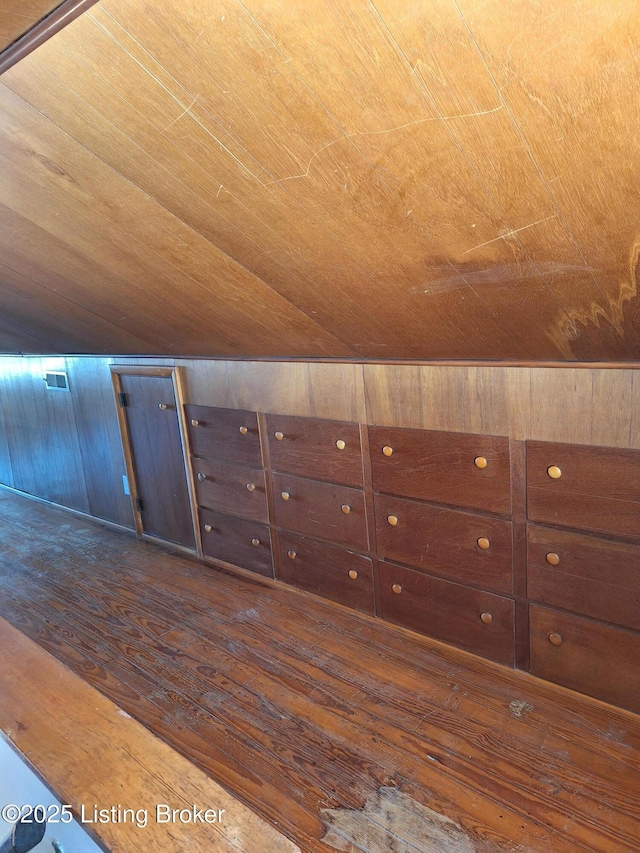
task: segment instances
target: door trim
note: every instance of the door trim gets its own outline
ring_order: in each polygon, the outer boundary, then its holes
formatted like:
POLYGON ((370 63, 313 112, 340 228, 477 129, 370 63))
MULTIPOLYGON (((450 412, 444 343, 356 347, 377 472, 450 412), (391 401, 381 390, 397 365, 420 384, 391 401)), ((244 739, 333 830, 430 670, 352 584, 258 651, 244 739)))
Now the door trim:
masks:
POLYGON ((136 505, 136 500, 139 496, 135 472, 132 447, 124 409, 119 404, 118 395, 123 392, 121 378, 124 375, 163 377, 171 378, 177 411, 183 462, 186 477, 190 508, 190 513, 197 555, 201 559, 203 555, 198 519, 195 483, 192 467, 189 463, 189 451, 188 434, 184 406, 184 367, 158 367, 110 364, 110 370, 114 392, 114 397, 121 437, 136 532, 138 536, 155 540, 157 538, 144 532, 141 514, 136 505))

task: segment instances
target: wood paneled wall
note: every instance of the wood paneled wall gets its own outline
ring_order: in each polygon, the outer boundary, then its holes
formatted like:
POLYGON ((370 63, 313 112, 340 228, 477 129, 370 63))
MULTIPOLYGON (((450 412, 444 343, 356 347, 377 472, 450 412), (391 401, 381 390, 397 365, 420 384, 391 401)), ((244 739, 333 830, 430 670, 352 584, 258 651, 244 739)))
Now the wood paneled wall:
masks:
POLYGON ((390 365, 347 363, 231 361, 195 359, 71 358, 0 358, 0 482, 29 493, 131 528, 132 518, 129 498, 123 492, 122 479, 125 469, 109 372, 109 363, 174 364, 184 367, 187 403, 397 426, 506 435, 519 440, 533 439, 640 449, 640 371, 632 369, 390 365), (43 378, 46 369, 68 370, 71 393, 45 390, 43 378))

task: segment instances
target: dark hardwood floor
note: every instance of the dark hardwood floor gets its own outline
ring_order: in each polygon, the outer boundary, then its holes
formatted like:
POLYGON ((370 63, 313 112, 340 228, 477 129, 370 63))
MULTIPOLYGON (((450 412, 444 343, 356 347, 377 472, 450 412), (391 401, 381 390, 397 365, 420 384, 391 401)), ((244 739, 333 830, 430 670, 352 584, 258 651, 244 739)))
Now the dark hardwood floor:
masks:
POLYGON ((303 851, 341 850, 350 853, 485 853, 502 850, 523 853, 636 853, 640 848, 640 718, 500 666, 379 623, 293 591, 207 567, 121 533, 0 489, 0 614, 295 840, 303 851))

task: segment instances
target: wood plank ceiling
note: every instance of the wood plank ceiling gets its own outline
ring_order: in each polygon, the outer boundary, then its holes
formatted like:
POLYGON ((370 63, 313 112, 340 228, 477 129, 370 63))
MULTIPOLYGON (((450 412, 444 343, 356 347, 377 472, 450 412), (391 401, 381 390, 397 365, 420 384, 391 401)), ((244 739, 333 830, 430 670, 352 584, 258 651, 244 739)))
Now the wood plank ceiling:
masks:
POLYGON ((0 91, 2 162, 0 181, 0 351, 434 359, 631 360, 640 359, 640 302, 636 295, 640 251, 640 98, 640 7, 635 0, 521 0, 511 3, 481 0, 215 0, 103 0, 2 76, 0 91))
POLYGON ((59 5, 60 0, 4 0, 0 9, 0 52, 16 40, 59 5))

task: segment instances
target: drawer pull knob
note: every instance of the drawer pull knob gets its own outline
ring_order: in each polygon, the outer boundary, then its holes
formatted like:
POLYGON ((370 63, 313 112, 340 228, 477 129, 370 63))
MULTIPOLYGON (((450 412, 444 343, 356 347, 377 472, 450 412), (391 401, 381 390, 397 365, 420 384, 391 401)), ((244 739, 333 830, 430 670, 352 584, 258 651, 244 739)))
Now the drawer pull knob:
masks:
POLYGON ((557 466, 550 466, 547 470, 548 475, 553 479, 559 479, 562 474, 561 469, 557 466))
POLYGON ((212 526, 209 524, 205 524, 204 527, 205 532, 209 533, 210 532, 212 531, 212 526))
POLYGON ((282 500, 287 501, 290 499, 290 493, 286 491, 281 492, 281 496, 282 500))
POLYGON ((346 443, 343 439, 338 439, 335 443, 337 449, 341 451, 345 449, 346 447, 346 443))
POLYGON ((474 463, 478 469, 484 469, 487 467, 488 463, 486 458, 481 456, 479 456, 474 459, 474 463))
POLYGON ((477 544, 480 549, 486 550, 490 548, 490 542, 486 537, 482 537, 477 540, 477 544))
POLYGON ((358 571, 351 569, 353 570, 349 570, 348 574, 349 578, 353 580, 357 579, 358 575, 358 571))
POLYGON ((200 425, 200 424, 199 420, 195 419, 192 419, 191 421, 191 425, 194 427, 196 427, 200 425))
POLYGON ((239 427, 239 431, 242 435, 246 435, 248 432, 248 428, 245 426, 243 425, 239 427))
POLYGON ((493 620, 492 614, 488 612, 483 612, 480 616, 481 621, 485 624, 491 624, 493 620))
POLYGON ((169 408, 168 404, 160 403, 159 402, 158 407, 161 411, 165 411, 169 408))
POLYGON ((400 594, 402 591, 402 585, 398 583, 394 583, 392 586, 392 592, 395 594, 400 594))
POLYGON ((390 446, 386 445, 382 448, 382 452, 385 456, 390 457, 393 453, 393 448, 390 446))
POLYGON ((294 550, 288 550, 287 553, 288 558, 292 560, 294 560, 296 558, 297 554, 298 553, 294 550))
POLYGON ((283 440, 284 436, 283 432, 277 431, 276 430, 275 435, 276 440, 281 441, 283 440))
POLYGON ((344 504, 341 506, 341 510, 345 515, 350 513, 352 508, 348 505, 344 504))
POLYGON ((398 522, 398 517, 394 516, 395 515, 391 515, 387 517, 387 521, 390 526, 397 526, 398 522))
POLYGON ((555 646, 560 646, 564 640, 560 634, 554 632, 549 635, 549 640, 551 644, 555 646))
POLYGON ((257 547, 261 544, 259 539, 254 537, 254 538, 251 539, 251 543, 253 547, 257 547))
POLYGON ((551 565, 555 566, 559 564, 560 560, 559 554, 552 552, 546 554, 546 561, 551 565))
POLYGON ((246 489, 250 492, 251 492, 255 491, 256 487, 255 483, 251 482, 246 484, 246 489))
POLYGON ((201 482, 207 479, 207 475, 205 473, 199 472, 198 471, 197 477, 198 481, 202 481, 201 482))

